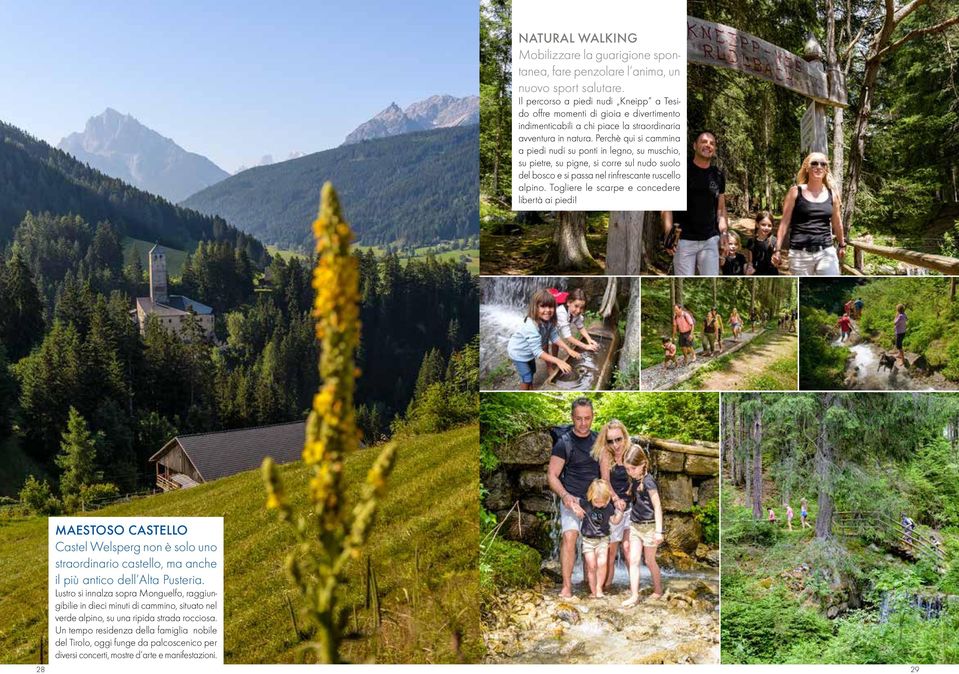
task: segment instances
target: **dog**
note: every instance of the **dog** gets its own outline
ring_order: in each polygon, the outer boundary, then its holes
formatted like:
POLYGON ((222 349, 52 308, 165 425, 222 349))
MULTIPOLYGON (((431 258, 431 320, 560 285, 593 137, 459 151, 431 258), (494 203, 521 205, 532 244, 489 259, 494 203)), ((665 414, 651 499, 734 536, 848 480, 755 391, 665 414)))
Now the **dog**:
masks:
POLYGON ((891 372, 895 370, 896 358, 894 355, 884 353, 879 356, 879 364, 877 369, 877 373, 883 369, 884 367, 889 369, 891 372))

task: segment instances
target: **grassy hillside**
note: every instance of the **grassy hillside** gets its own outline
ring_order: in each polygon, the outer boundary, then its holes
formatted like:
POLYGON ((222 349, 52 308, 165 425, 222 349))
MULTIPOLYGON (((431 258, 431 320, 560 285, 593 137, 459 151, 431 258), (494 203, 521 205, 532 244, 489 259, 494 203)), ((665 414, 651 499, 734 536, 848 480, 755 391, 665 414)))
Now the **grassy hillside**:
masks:
MULTIPOLYGON (((150 242, 129 237, 124 237, 123 244, 124 265, 131 264, 133 257, 133 248, 136 246, 143 269, 149 271, 149 252, 157 242, 150 242)), ((168 276, 172 278, 180 277, 188 252, 164 246, 166 255, 168 276)))
MULTIPOLYGON (((402 440, 398 461, 378 521, 367 548, 376 571, 384 609, 382 627, 375 632, 370 614, 363 609, 362 559, 351 569, 352 581, 345 595, 346 605, 355 604, 363 638, 348 643, 345 655, 352 661, 372 660, 383 663, 454 662, 459 659, 453 645, 457 633, 462 635, 462 659, 476 663, 485 652, 479 630, 478 597, 478 428, 471 426, 443 433, 402 440)), ((281 568, 293 537, 264 507, 265 495, 259 471, 251 471, 186 491, 155 496, 101 510, 97 516, 224 516, 225 556, 225 662, 230 663, 292 663, 296 643, 285 597, 297 601, 281 568)), ((0 522, 0 616, 0 663, 36 663, 39 637, 47 631, 47 520, 35 518, 18 522, 0 522)), ((295 508, 302 508, 307 476, 300 462, 282 467, 280 473, 295 508)), ((346 462, 346 481, 359 486, 379 449, 363 449, 346 462)))
POLYGON ((319 186, 331 180, 336 186, 345 214, 360 242, 371 245, 397 241, 413 244, 475 236, 478 232, 477 187, 478 183, 477 126, 437 129, 350 144, 271 165, 252 168, 206 188, 182 202, 184 206, 211 215, 215 214, 267 243, 293 250, 312 246, 312 237, 309 226, 316 214, 319 186))

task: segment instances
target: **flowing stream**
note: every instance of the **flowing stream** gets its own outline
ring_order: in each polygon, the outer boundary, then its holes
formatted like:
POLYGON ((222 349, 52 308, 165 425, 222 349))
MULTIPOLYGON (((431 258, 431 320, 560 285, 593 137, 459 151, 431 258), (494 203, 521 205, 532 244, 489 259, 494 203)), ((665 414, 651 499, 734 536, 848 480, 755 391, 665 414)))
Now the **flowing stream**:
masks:
MULTIPOLYGON (((559 598, 560 584, 558 580, 532 590, 506 591, 484 617, 484 632, 489 662, 517 664, 524 663, 604 664, 609 663, 719 663, 719 575, 715 569, 687 572, 661 568, 664 591, 662 599, 623 609, 621 604, 629 595, 629 571, 622 558, 618 560, 613 581, 604 598, 592 599, 584 579, 581 555, 578 549, 572 575, 574 599, 559 598)), ((558 575, 560 538, 558 516, 553 529, 553 555, 544 565, 558 575)), ((641 596, 644 600, 652 593, 649 570, 643 565, 641 569, 641 596)))
POLYGON ((845 381, 848 389, 859 390, 938 390, 936 386, 930 386, 929 377, 921 378, 913 377, 908 368, 901 366, 897 359, 891 368, 880 365, 880 357, 884 352, 874 344, 864 341, 853 344, 843 343, 838 338, 832 342, 832 346, 849 346, 850 357, 846 365, 845 381))

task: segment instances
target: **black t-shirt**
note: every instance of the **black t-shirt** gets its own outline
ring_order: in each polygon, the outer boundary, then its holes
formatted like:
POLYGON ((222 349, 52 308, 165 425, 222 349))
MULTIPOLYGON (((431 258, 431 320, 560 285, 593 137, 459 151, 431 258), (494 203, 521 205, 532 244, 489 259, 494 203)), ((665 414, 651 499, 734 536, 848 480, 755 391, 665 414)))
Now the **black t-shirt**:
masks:
POLYGON ((617 496, 628 501, 628 493, 630 480, 624 465, 619 464, 611 467, 610 474, 610 483, 617 496))
POLYGON ((754 238, 746 240, 744 247, 752 252, 752 263, 756 275, 779 275, 779 270, 772 263, 771 258, 776 246, 776 237, 771 235, 762 241, 754 238))
POLYGON ((591 482, 600 477, 599 463, 591 457, 591 452, 597 436, 596 431, 591 431, 588 437, 582 438, 570 431, 568 435, 571 446, 570 457, 566 457, 565 443, 566 439, 562 436, 553 447, 551 454, 566 460, 562 477, 562 484, 569 493, 578 498, 584 498, 591 482))
POLYGON ((722 274, 729 276, 741 276, 745 275, 745 268, 747 261, 744 255, 740 253, 737 253, 733 256, 724 256, 722 264, 722 274))
POLYGON ((681 238, 685 240, 705 241, 720 234, 718 226, 718 204, 719 196, 725 193, 725 176, 719 168, 712 165, 705 169, 699 167, 691 160, 688 165, 687 194, 687 210, 673 212, 673 222, 681 224, 681 238))
POLYGON ((639 481, 633 481, 633 499, 631 517, 631 522, 638 522, 651 521, 655 519, 655 511, 650 496, 650 491, 658 491, 658 487, 652 475, 648 474, 643 477, 642 483, 643 489, 640 490, 639 481))
POLYGON ((598 538, 610 535, 610 520, 615 514, 615 508, 612 502, 607 503, 605 507, 599 508, 595 506, 585 498, 579 498, 580 507, 585 511, 585 515, 581 522, 580 532, 583 536, 589 538, 598 538))

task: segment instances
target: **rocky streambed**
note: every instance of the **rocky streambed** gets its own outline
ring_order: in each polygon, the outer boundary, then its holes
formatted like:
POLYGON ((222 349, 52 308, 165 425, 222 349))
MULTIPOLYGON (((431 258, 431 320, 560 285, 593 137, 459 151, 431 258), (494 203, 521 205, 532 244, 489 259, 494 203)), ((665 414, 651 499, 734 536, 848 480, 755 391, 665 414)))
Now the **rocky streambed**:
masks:
MULTIPOLYGON (((719 583, 714 574, 664 574, 664 596, 656 601, 645 601, 636 607, 624 608, 620 604, 629 596, 625 585, 615 585, 605 599, 591 599, 581 585, 576 587, 577 597, 571 600, 558 597, 558 586, 547 584, 538 589, 510 592, 497 597, 484 611, 484 633, 488 663, 639 664, 702 664, 719 662, 719 583)), ((642 599, 647 599, 651 591, 645 578, 642 599)))

